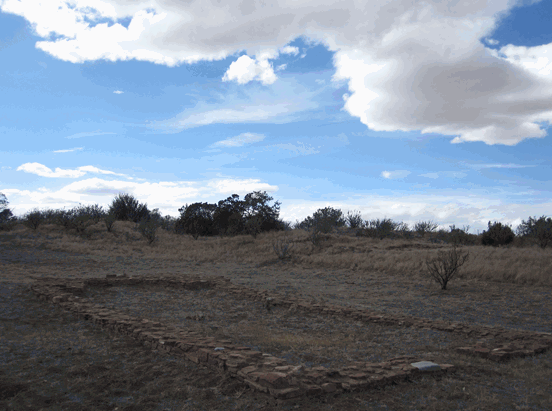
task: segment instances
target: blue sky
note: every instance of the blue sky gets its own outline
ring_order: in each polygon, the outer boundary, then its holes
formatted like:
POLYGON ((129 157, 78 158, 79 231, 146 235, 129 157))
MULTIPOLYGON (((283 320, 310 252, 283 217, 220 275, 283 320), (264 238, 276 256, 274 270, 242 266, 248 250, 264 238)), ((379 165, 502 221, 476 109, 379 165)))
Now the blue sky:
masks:
POLYGON ((552 215, 550 125, 552 113, 552 2, 498 0, 469 2, 451 1, 302 1, 270 3, 231 0, 220 6, 216 1, 136 0, 90 0, 68 1, 0 0, 0 191, 7 196, 12 211, 19 216, 32 209, 55 209, 83 204, 109 205, 118 192, 128 193, 165 215, 178 216, 178 207, 195 202, 215 203, 235 193, 242 197, 253 191, 264 191, 281 203, 280 218, 294 223, 327 206, 361 214, 364 220, 388 218, 410 224, 431 220, 447 230, 451 224, 475 234, 486 229, 488 220, 517 226, 530 216, 552 215))

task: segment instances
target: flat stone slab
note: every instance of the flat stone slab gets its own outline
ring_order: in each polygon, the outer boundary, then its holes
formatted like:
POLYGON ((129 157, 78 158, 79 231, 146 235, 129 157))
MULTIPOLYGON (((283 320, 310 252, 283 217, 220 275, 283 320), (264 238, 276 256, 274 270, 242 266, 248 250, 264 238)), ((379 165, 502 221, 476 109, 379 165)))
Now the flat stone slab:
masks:
POLYGON ((419 361, 421 362, 417 362, 410 364, 415 367, 421 371, 436 371, 441 370, 441 368, 438 364, 428 361, 419 361))

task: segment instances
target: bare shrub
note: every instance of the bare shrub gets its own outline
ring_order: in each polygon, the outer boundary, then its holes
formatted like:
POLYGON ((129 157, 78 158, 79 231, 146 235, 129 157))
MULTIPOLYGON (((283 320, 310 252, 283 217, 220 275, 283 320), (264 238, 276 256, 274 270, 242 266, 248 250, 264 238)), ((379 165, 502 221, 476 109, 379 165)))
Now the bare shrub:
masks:
POLYGON ((441 251, 438 252, 438 258, 434 259, 430 261, 426 260, 426 265, 429 271, 429 275, 437 282, 441 285, 441 290, 446 290, 447 284, 458 272, 458 268, 462 266, 469 256, 469 253, 461 257, 460 261, 455 244, 452 248, 448 253, 441 251))
POLYGON ((137 229, 147 240, 149 245, 153 244, 157 238, 156 237, 156 231, 159 226, 158 221, 153 218, 143 218, 138 224, 137 229))
POLYGON ((263 220, 262 216, 259 214, 248 219, 245 224, 245 231, 246 233, 251 235, 255 240, 257 236, 261 231, 263 220))
POLYGON ((111 213, 107 213, 104 217, 104 222, 106 226, 106 228, 108 232, 112 232, 112 227, 113 229, 114 224, 117 219, 114 213, 110 212, 111 213))
POLYGON ((357 228, 362 227, 363 223, 363 220, 361 216, 360 212, 357 214, 352 214, 348 211, 346 219, 349 224, 350 228, 357 228))
POLYGON ((34 230, 35 230, 44 222, 45 218, 41 211, 37 209, 35 209, 24 216, 24 220, 23 220, 25 225, 34 230))
POLYGON ((438 225, 430 221, 428 222, 420 222, 415 224, 414 228, 415 232, 416 230, 423 238, 427 232, 432 232, 436 229, 438 225))
POLYGON ((286 238, 284 235, 284 240, 280 243, 279 239, 278 241, 277 239, 276 243, 273 243, 273 248, 279 259, 282 260, 286 258, 289 252, 293 247, 293 244, 290 244, 287 240, 286 242, 286 238))

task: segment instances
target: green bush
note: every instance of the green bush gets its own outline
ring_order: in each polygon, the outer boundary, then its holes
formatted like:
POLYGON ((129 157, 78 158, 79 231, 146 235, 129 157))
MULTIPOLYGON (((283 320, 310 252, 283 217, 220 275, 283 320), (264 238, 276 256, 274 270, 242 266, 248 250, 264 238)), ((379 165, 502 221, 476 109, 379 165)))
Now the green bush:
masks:
POLYGON ((117 220, 124 221, 131 221, 135 223, 139 223, 143 219, 148 217, 150 212, 149 211, 146 204, 140 204, 132 195, 128 194, 119 193, 119 195, 114 199, 109 207, 108 212, 113 214, 117 220))
POLYGON ((527 238, 531 240, 535 244, 539 245, 543 249, 545 249, 547 245, 552 243, 552 219, 545 216, 542 216, 538 219, 530 217, 528 221, 523 221, 517 229, 517 233, 523 240, 527 238))
POLYGON ((510 227, 508 226, 504 226, 498 222, 491 226, 491 222, 489 220, 488 225, 488 230, 484 232, 481 241, 484 246, 490 245, 494 247, 501 245, 505 245, 509 244, 513 241, 515 236, 510 227))

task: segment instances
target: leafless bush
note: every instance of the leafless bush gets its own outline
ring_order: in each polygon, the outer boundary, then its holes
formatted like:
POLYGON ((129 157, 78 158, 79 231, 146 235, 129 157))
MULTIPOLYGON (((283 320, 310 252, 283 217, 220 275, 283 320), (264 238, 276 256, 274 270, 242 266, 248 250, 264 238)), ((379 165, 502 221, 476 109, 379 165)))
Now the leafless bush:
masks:
POLYGON ((460 261, 455 244, 449 252, 438 251, 438 258, 434 259, 430 261, 426 260, 426 264, 429 271, 429 275, 437 282, 441 285, 441 290, 446 290, 447 283, 457 274, 458 268, 462 266, 469 256, 469 253, 461 257, 460 261))
POLYGON ((35 230, 44 222, 45 218, 41 211, 40 212, 37 208, 27 214, 24 218, 24 224, 31 228, 35 230))
POLYGON ((273 243, 273 248, 278 257, 278 258, 282 260, 286 258, 289 251, 293 248, 293 244, 292 243, 290 247, 290 243, 286 241, 286 239, 284 235, 284 239, 281 244, 279 240, 277 240, 276 243, 273 243))

